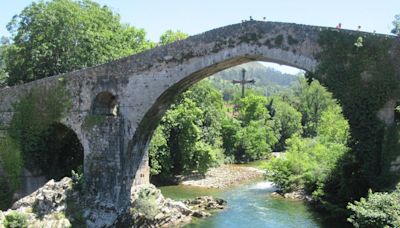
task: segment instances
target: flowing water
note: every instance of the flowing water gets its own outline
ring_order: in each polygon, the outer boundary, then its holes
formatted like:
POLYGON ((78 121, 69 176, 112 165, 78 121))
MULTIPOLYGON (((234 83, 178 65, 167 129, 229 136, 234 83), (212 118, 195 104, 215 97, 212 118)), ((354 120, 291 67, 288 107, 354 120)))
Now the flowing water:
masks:
POLYGON ((271 197, 271 193, 275 190, 271 182, 262 181, 231 188, 225 191, 183 186, 168 186, 160 188, 164 196, 178 200, 192 198, 205 195, 210 195, 227 200, 228 204, 227 209, 216 213, 211 217, 204 219, 196 219, 190 224, 184 227, 202 227, 206 228, 217 227, 227 227, 231 228, 235 227, 258 228, 256 227, 270 228, 287 228, 294 227, 298 228, 309 227, 322 227, 320 220, 311 210, 306 204, 300 201, 296 201, 271 197))

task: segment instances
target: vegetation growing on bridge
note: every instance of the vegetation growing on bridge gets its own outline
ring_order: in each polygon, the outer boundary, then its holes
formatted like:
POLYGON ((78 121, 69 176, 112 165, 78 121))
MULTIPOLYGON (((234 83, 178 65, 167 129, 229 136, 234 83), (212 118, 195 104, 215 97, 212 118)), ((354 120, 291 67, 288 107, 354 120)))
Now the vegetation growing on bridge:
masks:
POLYGON ((12 198, 13 194, 17 189, 20 185, 23 163, 21 152, 19 145, 15 143, 13 139, 9 136, 5 136, 5 138, 1 139, 0 144, 0 159, 2 168, 5 175, 0 177, 0 209, 6 208, 10 205, 12 198))
POLYGON ((368 189, 383 190, 394 186, 396 178, 393 173, 388 172, 389 162, 393 156, 398 156, 399 152, 388 148, 399 148, 398 140, 390 140, 388 135, 390 128, 386 128, 384 124, 377 117, 378 110, 384 106, 387 101, 397 98, 398 90, 398 79, 395 74, 394 67, 389 51, 393 40, 371 35, 363 35, 362 47, 354 44, 361 39, 356 35, 343 34, 337 31, 323 31, 320 36, 320 44, 323 50, 317 57, 320 63, 315 73, 307 76, 316 78, 329 89, 340 102, 343 108, 343 113, 349 121, 352 139, 349 143, 351 153, 345 154, 332 172, 332 177, 325 185, 324 203, 338 205, 343 208, 348 202, 366 195, 368 189))
MULTIPOLYGON (((63 115, 71 106, 70 96, 68 92, 60 82, 59 85, 52 89, 44 88, 40 88, 34 89, 24 96, 14 106, 14 115, 10 125, 6 139, 1 141, 0 146, 1 151, 0 155, 3 162, 3 166, 8 176, 6 183, 0 193, 2 196, 0 200, 2 204, 2 208, 8 207, 14 190, 19 186, 22 167, 26 167, 31 171, 35 171, 44 172, 54 178, 57 170, 63 170, 63 167, 53 167, 59 163, 54 159, 58 159, 56 147, 52 146, 49 148, 52 138, 57 132, 54 128, 61 119, 63 115)), ((67 140, 67 143, 74 143, 67 140)), ((69 135, 63 135, 64 138, 69 135)))

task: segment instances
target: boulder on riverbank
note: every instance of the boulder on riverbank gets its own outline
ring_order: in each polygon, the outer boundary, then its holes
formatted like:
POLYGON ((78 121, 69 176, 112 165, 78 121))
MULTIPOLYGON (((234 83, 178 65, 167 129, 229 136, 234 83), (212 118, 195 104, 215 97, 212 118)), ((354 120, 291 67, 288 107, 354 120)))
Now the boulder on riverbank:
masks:
MULTIPOLYGON (((40 189, 16 202, 10 210, 4 212, 0 211, 0 227, 3 227, 7 217, 20 217, 27 221, 29 227, 51 227, 64 228, 78 225, 85 227, 88 217, 101 216, 101 214, 95 215, 96 211, 86 207, 80 193, 74 190, 71 178, 64 178, 57 183, 53 180, 49 181, 40 189)), ((120 215, 118 221, 112 222, 111 220, 109 226, 126 227, 160 227, 173 226, 190 222, 192 217, 208 217, 213 211, 222 209, 226 206, 226 201, 209 197, 200 197, 195 199, 182 202, 164 198, 159 189, 152 185, 141 185, 134 187, 131 196, 131 206, 129 210, 120 215)))
POLYGON ((29 227, 51 227, 64 228, 71 227, 71 223, 64 213, 67 207, 67 191, 72 189, 72 180, 69 178, 64 178, 58 182, 52 180, 48 182, 41 188, 29 195, 15 202, 11 209, 4 212, 0 212, 0 228, 5 223, 6 217, 16 217, 15 215, 26 218, 29 227))
POLYGON ((152 185, 144 185, 135 187, 131 197, 132 205, 129 216, 124 218, 120 225, 132 227, 169 227, 190 222, 193 217, 201 217, 201 218, 210 216, 213 211, 224 209, 226 205, 226 201, 207 196, 201 197, 191 200, 186 200, 182 202, 172 200, 168 198, 164 198, 159 189, 152 185))
POLYGON ((294 200, 300 200, 310 202, 312 201, 312 197, 306 194, 304 190, 296 190, 298 191, 294 191, 285 193, 281 191, 276 191, 271 193, 271 197, 272 196, 276 198, 282 198, 294 200))
POLYGON ((209 196, 202 196, 191 200, 187 200, 183 201, 186 205, 188 205, 193 212, 192 211, 192 216, 202 218, 207 217, 211 215, 210 212, 217 210, 221 210, 225 208, 227 204, 226 200, 216 198, 209 196))

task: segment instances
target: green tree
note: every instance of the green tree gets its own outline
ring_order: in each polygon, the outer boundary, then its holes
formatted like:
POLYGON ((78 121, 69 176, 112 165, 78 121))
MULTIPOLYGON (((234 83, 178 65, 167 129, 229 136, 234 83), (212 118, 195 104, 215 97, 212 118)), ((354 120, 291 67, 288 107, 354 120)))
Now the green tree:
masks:
POLYGON ((109 7, 100 5, 90 0, 75 1, 71 0, 54 0, 46 2, 42 0, 28 6, 19 14, 13 17, 7 28, 12 35, 13 44, 8 48, 5 56, 6 68, 9 74, 8 84, 13 85, 20 82, 25 82, 100 64, 112 60, 140 52, 151 47, 152 43, 146 40, 144 30, 120 23, 120 16, 112 11, 109 7))
POLYGON ((394 28, 391 31, 393 34, 400 35, 400 14, 396 15, 395 16, 395 21, 394 19, 393 24, 394 28))
POLYGON ((273 147, 278 140, 273 131, 271 126, 263 120, 253 120, 248 123, 248 125, 240 129, 236 136, 236 145, 237 151, 235 155, 236 161, 240 162, 244 162, 253 161, 259 159, 264 159, 268 157, 273 147))
POLYGON ((315 137, 317 134, 317 130, 321 117, 322 113, 329 107, 335 104, 337 102, 332 98, 332 94, 327 91, 325 87, 321 86, 319 82, 314 80, 309 85, 305 79, 301 79, 298 85, 294 89, 294 101, 292 101, 297 110, 302 114, 302 124, 304 128, 303 132, 303 136, 308 137, 315 137))
MULTIPOLYGON (((341 108, 332 97, 319 83, 313 82, 309 85, 304 80, 296 89, 295 96, 290 99, 303 114, 307 115, 307 118, 303 118, 305 128, 310 136, 303 139, 300 134, 302 132, 298 129, 290 138, 286 140, 286 152, 283 157, 274 159, 270 162, 268 169, 268 178, 281 187, 283 191, 304 190, 316 200, 324 201, 331 192, 332 188, 336 187, 335 191, 337 190, 338 182, 334 186, 333 181, 338 174, 338 165, 349 150, 347 146, 349 138, 349 123, 343 116, 341 108)), ((283 117, 275 117, 278 120, 283 117)), ((278 116, 278 112, 274 116, 278 116)))
POLYGON ((170 135, 169 142, 171 155, 174 161, 174 165, 173 169, 174 174, 189 173, 193 171, 197 171, 203 174, 210 167, 215 166, 220 161, 222 161, 223 157, 221 148, 216 148, 203 140, 202 139, 203 134, 202 130, 202 126, 204 122, 203 115, 203 111, 198 107, 196 107, 196 103, 188 98, 184 98, 180 104, 168 111, 165 117, 165 122, 170 130, 170 135))
POLYGON ((302 116, 300 112, 299 112, 288 103, 281 100, 277 98, 273 98, 273 108, 275 113, 273 119, 275 123, 274 125, 277 129, 274 131, 279 133, 279 142, 275 145, 275 150, 279 151, 283 151, 286 145, 285 141, 291 137, 296 134, 302 134, 302 127, 301 122, 302 116))
POLYGON ((341 107, 339 105, 335 105, 330 107, 322 113, 321 117, 320 122, 317 129, 317 135, 321 142, 326 143, 336 143, 346 145, 348 140, 350 136, 349 134, 350 128, 348 121, 343 116, 341 107))
POLYGON ((215 166, 223 162, 223 155, 221 129, 221 124, 224 113, 223 103, 221 94, 216 91, 208 82, 201 82, 184 93, 178 98, 176 102, 166 113, 159 126, 156 130, 151 141, 149 151, 151 171, 152 175, 167 176, 178 174, 194 172, 205 173, 209 167, 215 166))
POLYGON ((8 74, 6 71, 5 58, 5 54, 6 50, 9 45, 9 41, 8 38, 4 37, 1 38, 0 51, 0 88, 5 86, 7 83, 8 74))
POLYGON ((171 170, 173 167, 173 162, 171 157, 170 150, 168 144, 168 140, 169 136, 167 135, 163 125, 162 124, 157 127, 154 133, 149 147, 149 164, 151 168, 150 171, 150 175, 153 176, 162 174, 163 176, 167 177, 171 175, 171 170))
POLYGON ((184 33, 179 30, 175 31, 171 30, 167 30, 165 33, 160 36, 160 41, 158 42, 162 45, 163 45, 174 42, 178 40, 182 40, 187 38, 188 36, 188 34, 184 33))
POLYGON ((237 135, 241 128, 241 122, 235 118, 227 115, 223 118, 222 123, 221 133, 222 137, 225 158, 225 162, 228 163, 233 163, 237 160, 236 158, 238 157, 237 152, 237 142, 238 138, 237 135))
POLYGON ((239 114, 238 118, 242 121, 243 126, 245 126, 251 122, 249 121, 265 120, 270 119, 270 116, 267 108, 266 107, 269 102, 267 98, 264 96, 257 95, 253 94, 249 94, 244 98, 240 99, 238 103, 239 109, 239 114))

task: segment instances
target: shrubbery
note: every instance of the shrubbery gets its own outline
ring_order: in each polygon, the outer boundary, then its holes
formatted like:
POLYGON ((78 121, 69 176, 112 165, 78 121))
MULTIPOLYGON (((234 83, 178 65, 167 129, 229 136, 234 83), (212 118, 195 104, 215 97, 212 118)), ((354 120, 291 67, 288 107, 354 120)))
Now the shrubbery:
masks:
POLYGON ((25 214, 18 212, 15 211, 11 212, 5 216, 4 224, 5 228, 27 228, 28 226, 27 216, 25 214))
MULTIPOLYGON (((308 194, 312 194, 315 199, 319 199, 325 195, 325 184, 332 175, 336 175, 333 172, 342 156, 348 151, 347 142, 349 138, 349 124, 343 117, 341 109, 322 86, 314 82, 309 86, 305 84, 300 84, 301 91, 309 97, 320 98, 318 99, 304 99, 307 105, 298 104, 299 110, 303 115, 309 116, 303 124, 305 131, 304 138, 300 136, 301 131, 285 141, 287 145, 285 156, 279 158, 273 159, 268 166, 268 178, 278 185, 284 192, 288 192, 296 190, 305 190, 308 194), (320 102, 322 98, 324 105, 313 104, 320 102)), ((302 100, 294 96, 294 101, 302 100)), ((296 96, 304 97, 303 93, 296 96)))
POLYGON ((352 203, 349 203, 347 207, 352 213, 348 220, 350 222, 356 227, 369 227, 373 228, 378 227, 400 227, 400 185, 398 185, 395 191, 390 193, 384 192, 377 192, 373 193, 369 190, 368 196, 352 203))
POLYGON ((223 162, 223 157, 222 140, 220 132, 221 128, 221 120, 224 112, 221 95, 208 84, 201 83, 182 95, 178 100, 166 113, 161 122, 160 126, 156 129, 149 147, 149 151, 151 171, 151 175, 160 175, 167 177, 178 174, 196 172, 204 174, 209 167, 216 166, 223 162))

